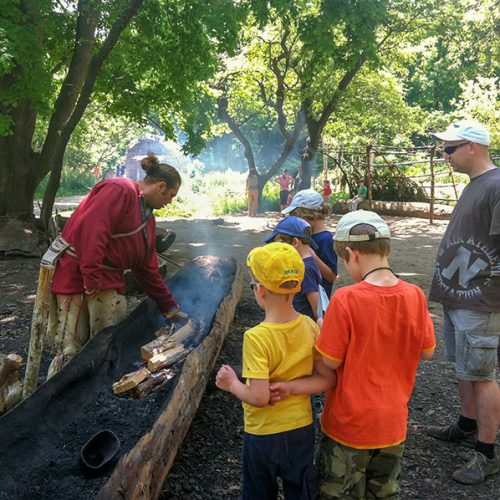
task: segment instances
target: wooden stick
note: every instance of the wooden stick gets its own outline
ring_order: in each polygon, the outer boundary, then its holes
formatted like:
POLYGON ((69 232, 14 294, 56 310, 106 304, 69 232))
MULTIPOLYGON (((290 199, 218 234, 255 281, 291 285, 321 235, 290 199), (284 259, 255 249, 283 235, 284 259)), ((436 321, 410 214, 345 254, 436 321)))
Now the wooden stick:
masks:
POLYGON ((189 320, 188 322, 177 330, 171 335, 170 340, 179 343, 184 343, 190 337, 191 337, 194 332, 194 326, 192 320, 189 320))
POLYGON ((134 372, 125 375, 117 382, 112 385, 113 391, 116 394, 120 394, 134 388, 149 376, 150 372, 146 367, 143 367, 138 370, 134 372))
POLYGON ((154 356, 175 346, 175 344, 181 343, 185 343, 187 339, 191 337, 194 331, 193 323, 190 319, 187 323, 177 330, 174 334, 170 335, 170 333, 164 334, 156 339, 141 347, 141 356, 144 361, 149 361, 154 356))
POLYGON ((22 365, 22 357, 14 353, 6 355, 0 355, 0 415, 17 405, 22 400, 22 384, 19 379, 19 371, 22 365))
POLYGON ((182 359, 187 356, 190 351, 181 344, 177 344, 174 348, 155 355, 149 359, 148 364, 148 369, 152 372, 158 371, 159 369, 164 368, 171 366, 182 359))
POLYGON ((47 268, 40 265, 38 284, 32 319, 31 332, 28 356, 24 381, 23 396, 24 400, 36 389, 37 385, 44 338, 46 334, 50 304, 52 297, 50 289, 55 267, 47 268))
POLYGON ((147 378, 131 391, 131 395, 135 398, 139 399, 147 396, 160 387, 166 382, 172 378, 175 374, 175 370, 169 369, 164 369, 154 373, 150 373, 147 378))
POLYGON ((143 345, 140 350, 141 357, 144 361, 148 361, 150 359, 156 354, 168 348, 169 340, 169 334, 165 334, 152 341, 147 344, 143 345))

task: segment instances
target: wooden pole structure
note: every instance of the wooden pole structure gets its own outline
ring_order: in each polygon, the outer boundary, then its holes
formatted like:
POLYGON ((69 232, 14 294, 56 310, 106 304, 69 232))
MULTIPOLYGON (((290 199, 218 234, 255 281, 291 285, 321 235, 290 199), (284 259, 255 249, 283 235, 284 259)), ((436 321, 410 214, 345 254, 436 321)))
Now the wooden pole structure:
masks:
POLYGON ((328 157, 325 151, 325 146, 323 142, 323 149, 322 147, 323 155, 323 172, 324 180, 327 180, 328 178, 328 157))
POLYGON ((430 201, 429 220, 430 224, 434 224, 434 213, 435 191, 435 182, 434 159, 436 146, 433 146, 430 150, 430 168, 431 182, 430 201))
POLYGON ((337 156, 337 165, 339 170, 338 179, 338 185, 339 189, 337 190, 341 191, 343 189, 344 183, 342 166, 343 160, 343 145, 340 145, 337 156))
POLYGON ((450 174, 454 191, 455 195, 455 201, 458 201, 458 193, 455 182, 453 173, 453 169, 450 163, 448 161, 448 167, 450 174))
POLYGON ((369 209, 372 210, 372 175, 373 145, 366 145, 366 167, 367 185, 368 197, 369 209))

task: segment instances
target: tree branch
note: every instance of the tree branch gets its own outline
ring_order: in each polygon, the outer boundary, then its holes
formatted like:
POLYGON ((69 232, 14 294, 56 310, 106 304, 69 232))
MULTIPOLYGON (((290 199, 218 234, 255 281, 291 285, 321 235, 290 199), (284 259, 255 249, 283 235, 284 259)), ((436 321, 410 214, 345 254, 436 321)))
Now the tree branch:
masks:
MULTIPOLYGON (((99 51, 93 56, 90 62, 86 64, 87 68, 83 80, 83 85, 80 86, 76 96, 76 104, 72 108, 66 121, 62 123, 60 118, 67 116, 67 112, 61 115, 57 121, 59 125, 54 132, 50 143, 51 151, 48 144, 46 155, 41 158, 41 167, 51 171, 48 185, 44 197, 41 213, 41 223, 46 226, 51 215, 56 191, 60 181, 63 157, 64 151, 74 129, 81 118, 89 102, 97 78, 104 62, 116 44, 123 31, 138 12, 145 0, 131 0, 114 23, 111 28, 99 51)), ((80 0, 83 5, 85 0, 80 0)), ((77 53, 78 47, 74 48, 77 53)))
POLYGON ((259 175, 257 171, 252 147, 249 141, 243 133, 241 129, 234 119, 230 115, 228 111, 228 101, 226 96, 222 95, 217 102, 219 117, 226 122, 230 129, 243 146, 244 148, 244 153, 248 164, 249 172, 259 175))

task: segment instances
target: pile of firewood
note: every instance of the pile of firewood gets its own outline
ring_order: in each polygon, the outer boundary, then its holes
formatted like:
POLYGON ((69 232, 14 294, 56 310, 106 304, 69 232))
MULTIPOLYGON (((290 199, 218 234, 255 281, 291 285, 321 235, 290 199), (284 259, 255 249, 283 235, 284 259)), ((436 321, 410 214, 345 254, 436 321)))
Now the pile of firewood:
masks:
POLYGON ((124 376, 112 386, 114 393, 118 395, 125 395, 137 398, 142 398, 161 387, 175 375, 174 365, 185 358, 191 350, 187 345, 194 332, 193 322, 189 321, 172 334, 169 326, 158 330, 156 339, 142 346, 140 351, 141 357, 145 366, 124 376))
POLYGON ((20 369, 23 361, 22 357, 14 353, 6 355, 0 354, 0 415, 6 412, 15 406, 21 401, 22 395, 23 385, 19 377, 20 369))

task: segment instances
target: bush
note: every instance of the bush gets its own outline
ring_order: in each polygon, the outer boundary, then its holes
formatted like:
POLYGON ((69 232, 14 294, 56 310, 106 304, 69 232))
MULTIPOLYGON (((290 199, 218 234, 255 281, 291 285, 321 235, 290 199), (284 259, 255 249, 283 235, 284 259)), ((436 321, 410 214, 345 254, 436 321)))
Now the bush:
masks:
MULTIPOLYGON (((70 196, 86 195, 89 191, 97 182, 90 172, 85 172, 79 173, 72 170, 67 171, 63 171, 60 184, 56 194, 57 197, 70 196)), ((48 174, 38 186, 35 192, 35 199, 42 199, 46 190, 49 178, 48 174)))
POLYGON ((259 207, 259 210, 266 211, 280 211, 279 194, 279 185, 271 179, 264 187, 261 200, 259 207))

